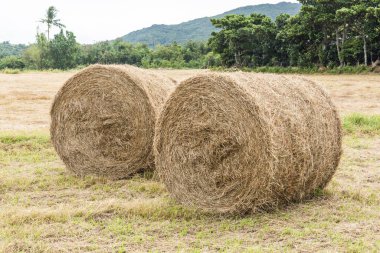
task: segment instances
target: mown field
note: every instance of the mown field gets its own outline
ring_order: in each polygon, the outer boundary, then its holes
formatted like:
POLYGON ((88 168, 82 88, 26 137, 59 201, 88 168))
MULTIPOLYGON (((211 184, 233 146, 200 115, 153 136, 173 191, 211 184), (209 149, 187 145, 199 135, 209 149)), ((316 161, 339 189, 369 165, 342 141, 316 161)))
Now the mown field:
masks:
MULTIPOLYGON (((250 214, 243 216, 222 216, 183 207, 172 200, 163 185, 151 173, 138 175, 129 180, 113 181, 96 177, 77 178, 70 174, 56 155, 50 141, 48 130, 50 105, 56 91, 73 72, 59 73, 28 73, 13 75, 0 74, 0 252, 174 252, 337 252, 380 252, 380 75, 312 75, 307 77, 317 81, 327 89, 338 106, 342 116, 345 133, 344 140, 344 154, 338 171, 326 190, 317 193, 314 199, 269 213, 250 214)), ((156 70, 179 81, 199 71, 185 70, 156 70)))

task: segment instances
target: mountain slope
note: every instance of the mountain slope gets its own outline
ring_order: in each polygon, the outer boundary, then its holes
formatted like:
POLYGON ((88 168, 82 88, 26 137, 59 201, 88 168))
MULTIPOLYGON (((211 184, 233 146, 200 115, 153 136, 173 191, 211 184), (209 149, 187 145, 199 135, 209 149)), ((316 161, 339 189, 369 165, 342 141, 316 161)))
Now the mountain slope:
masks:
POLYGON ((190 40, 199 41, 207 40, 212 32, 216 30, 212 25, 210 21, 211 18, 219 18, 231 14, 235 14, 248 15, 252 13, 260 13, 268 16, 274 19, 283 12, 292 15, 298 14, 301 4, 295 3, 282 2, 277 4, 265 4, 243 7, 235 9, 213 17, 206 17, 193 20, 174 25, 153 25, 153 26, 132 32, 120 38, 131 43, 144 43, 151 47, 153 47, 158 44, 169 44, 173 42, 184 43, 190 40))

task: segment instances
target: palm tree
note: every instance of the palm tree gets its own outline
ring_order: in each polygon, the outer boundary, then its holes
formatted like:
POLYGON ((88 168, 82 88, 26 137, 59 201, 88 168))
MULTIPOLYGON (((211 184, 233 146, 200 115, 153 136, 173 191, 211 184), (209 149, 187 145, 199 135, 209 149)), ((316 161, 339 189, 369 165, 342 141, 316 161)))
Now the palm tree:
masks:
POLYGON ((52 26, 55 26, 60 28, 64 28, 66 26, 61 23, 60 24, 60 19, 56 19, 58 10, 53 6, 50 6, 47 10, 45 18, 40 20, 41 23, 46 23, 48 28, 47 31, 47 36, 49 41, 50 30, 52 26))

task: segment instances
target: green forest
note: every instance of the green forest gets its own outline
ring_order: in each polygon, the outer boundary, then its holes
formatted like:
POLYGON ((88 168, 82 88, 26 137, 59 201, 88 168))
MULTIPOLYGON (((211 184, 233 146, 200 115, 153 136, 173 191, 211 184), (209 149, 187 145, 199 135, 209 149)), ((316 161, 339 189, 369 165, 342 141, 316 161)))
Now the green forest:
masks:
POLYGON ((89 45, 82 45, 77 42, 75 34, 66 29, 57 17, 57 10, 52 5, 46 12, 46 17, 40 20, 47 28, 47 33, 36 33, 36 42, 30 45, 13 45, 8 42, 0 43, 0 69, 71 69, 96 63, 109 64, 129 64, 149 68, 239 68, 264 71, 275 71, 280 69, 284 71, 319 70, 351 70, 368 71, 380 60, 380 0, 299 0, 302 5, 300 12, 293 16, 282 14, 274 20, 262 14, 240 15, 229 15, 216 19, 211 19, 211 23, 219 30, 212 33, 207 41, 191 41, 181 44, 173 43, 169 45, 161 45, 151 48, 144 44, 134 44, 119 40, 101 42, 89 45), (54 35, 50 35, 51 27, 60 27, 60 32, 54 35))

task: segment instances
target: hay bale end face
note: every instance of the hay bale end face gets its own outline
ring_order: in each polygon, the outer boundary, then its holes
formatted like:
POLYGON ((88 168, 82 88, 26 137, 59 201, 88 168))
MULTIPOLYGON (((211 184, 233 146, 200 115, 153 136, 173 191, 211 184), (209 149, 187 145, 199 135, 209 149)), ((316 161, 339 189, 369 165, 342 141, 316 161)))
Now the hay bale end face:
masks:
POLYGON ((298 77, 241 73, 199 75, 182 82, 170 96, 157 122, 154 148, 156 160, 156 171, 174 197, 181 203, 223 213, 237 213, 271 209, 310 197, 316 189, 325 187, 335 172, 341 156, 341 123, 336 109, 328 95, 315 83, 298 77))
POLYGON ((69 170, 80 176, 89 175, 104 176, 113 179, 120 179, 125 178, 143 169, 151 168, 154 163, 152 151, 155 121, 170 91, 174 86, 174 82, 163 77, 159 77, 147 71, 131 66, 110 66, 94 65, 81 71, 66 82, 56 96, 51 109, 51 138, 57 152, 69 170))

